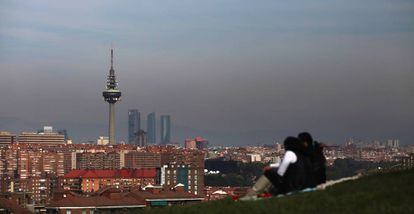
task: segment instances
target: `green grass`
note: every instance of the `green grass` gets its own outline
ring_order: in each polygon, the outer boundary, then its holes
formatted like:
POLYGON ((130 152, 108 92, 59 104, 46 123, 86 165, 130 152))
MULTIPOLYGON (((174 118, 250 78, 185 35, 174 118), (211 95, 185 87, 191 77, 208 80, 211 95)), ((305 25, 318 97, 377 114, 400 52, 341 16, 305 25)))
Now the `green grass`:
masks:
POLYGON ((170 214, 183 213, 216 213, 237 214, 276 213, 280 214, 287 213, 304 213, 308 214, 315 213, 319 214, 328 213, 414 213, 414 170, 401 171, 374 175, 361 178, 357 180, 341 183, 334 186, 330 187, 323 191, 308 192, 280 198, 274 198, 251 202, 235 202, 229 199, 193 205, 179 206, 163 208, 151 208, 143 209, 144 213, 170 214))

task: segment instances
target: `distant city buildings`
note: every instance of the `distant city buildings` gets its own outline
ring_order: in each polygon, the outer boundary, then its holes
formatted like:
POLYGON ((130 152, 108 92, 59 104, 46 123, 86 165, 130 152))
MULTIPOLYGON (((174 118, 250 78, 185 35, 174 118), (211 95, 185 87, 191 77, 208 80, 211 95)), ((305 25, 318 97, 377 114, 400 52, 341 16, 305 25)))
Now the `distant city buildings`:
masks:
POLYGON ((2 131, 0 131, 0 147, 5 146, 7 146, 11 144, 16 140, 16 136, 11 134, 10 132, 2 131))
POLYGON ((148 144, 155 145, 156 143, 156 117, 155 112, 153 112, 147 115, 147 134, 148 144))
POLYGON ((161 154, 159 153, 154 153, 139 151, 132 151, 125 154, 125 168, 129 169, 140 168, 160 168, 161 166, 161 154))
POLYGON ((392 148, 399 148, 399 140, 395 139, 391 139, 393 140, 387 140, 387 147, 392 148))
POLYGON ((121 164, 120 153, 118 152, 81 152, 79 153, 75 152, 76 162, 71 162, 76 164, 77 165, 72 165, 72 169, 120 169, 121 164))
POLYGON ((202 138, 198 136, 193 139, 186 139, 184 145, 185 148, 188 149, 195 149, 204 150, 208 148, 208 140, 202 138))
POLYGON ((37 132, 23 132, 19 135, 17 137, 17 142, 22 143, 43 144, 64 144, 66 143, 64 135, 53 131, 53 128, 50 126, 45 126, 43 131, 37 132))
POLYGON ((130 109, 128 112, 128 143, 131 144, 137 144, 137 139, 136 137, 139 130, 141 130, 141 121, 140 112, 136 109, 130 109))
MULTIPOLYGON (((166 190, 181 190, 188 195, 185 197, 203 198, 202 194, 204 186, 204 151, 187 151, 171 146, 149 146, 143 147, 127 144, 110 145, 86 144, 61 144, 23 143, 15 142, 0 148, 0 195, 18 195, 26 194, 26 200, 20 200, 20 204, 33 204, 40 209, 51 204, 57 193, 61 191, 71 191, 81 198, 83 193, 97 194, 110 188, 126 191, 133 189, 140 191, 153 188, 162 192, 166 190)), ((166 192, 170 197, 175 197, 174 193, 166 192)), ((107 141, 104 136, 101 141, 107 141)))
POLYGON ((186 139, 184 143, 184 148, 189 149, 195 149, 197 148, 196 143, 197 142, 193 139, 186 139))
POLYGON ((414 166, 414 153, 412 153, 407 156, 405 156, 401 157, 401 164, 400 168, 405 169, 413 168, 414 166))
POLYGON ((64 190, 71 190, 77 192, 96 192, 104 188, 113 187, 119 189, 128 189, 132 187, 137 187, 146 186, 150 184, 155 184, 157 177, 157 170, 154 168, 147 168, 143 169, 139 169, 103 170, 89 169, 77 170, 73 170, 65 175, 61 178, 64 190))
POLYGON ((146 133, 145 131, 141 129, 141 130, 138 131, 135 135, 136 141, 136 145, 140 147, 145 147, 148 143, 147 131, 146 133))
POLYGON ((108 145, 109 143, 109 137, 104 136, 100 136, 97 140, 97 145, 108 145))
POLYGON ((160 125, 161 130, 160 135, 161 133, 161 145, 165 145, 169 143, 171 143, 171 120, 170 115, 161 115, 160 119, 161 123, 161 127, 160 125))
MULTIPOLYGON (((157 133, 156 122, 157 121, 155 112, 152 112, 147 115, 146 126, 146 132, 141 126, 141 121, 140 112, 136 109, 130 109, 128 112, 128 143, 131 144, 137 145, 142 147, 148 145, 153 145, 157 144, 156 137, 157 133)), ((171 119, 170 115, 160 115, 160 144, 164 145, 172 143, 171 140, 171 119)))
POLYGON ((275 146, 276 152, 278 152, 282 151, 282 145, 280 143, 276 143, 275 146))
POLYGON ((63 135, 64 137, 64 139, 65 143, 69 143, 67 142, 72 140, 68 138, 68 134, 66 129, 60 129, 62 130, 57 130, 57 133, 63 135))
POLYGON ((249 162, 261 162, 262 160, 261 155, 259 154, 248 154, 249 162))

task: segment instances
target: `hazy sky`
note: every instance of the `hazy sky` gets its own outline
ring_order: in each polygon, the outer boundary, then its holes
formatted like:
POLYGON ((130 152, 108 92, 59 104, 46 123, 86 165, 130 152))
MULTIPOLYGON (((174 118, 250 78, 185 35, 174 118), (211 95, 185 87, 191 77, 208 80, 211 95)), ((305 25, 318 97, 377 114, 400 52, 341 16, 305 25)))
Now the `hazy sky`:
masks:
POLYGON ((109 1, 78 1, 0 0, 0 129, 15 132, 38 129, 43 125, 52 125, 58 128, 66 128, 75 141, 93 140, 107 132, 108 105, 101 99, 109 67, 109 50, 113 42, 115 49, 115 69, 123 95, 122 101, 116 104, 117 118, 117 136, 119 140, 127 138, 127 108, 138 108, 144 117, 154 110, 158 117, 162 114, 171 114, 173 124, 173 140, 182 143, 184 138, 199 135, 209 139, 212 144, 242 145, 246 144, 269 143, 308 129, 318 139, 333 143, 342 143, 346 138, 375 139, 399 138, 403 144, 413 143, 414 131, 414 0, 379 0, 283 1, 279 0, 247 1, 216 0, 202 1, 185 0, 109 1))

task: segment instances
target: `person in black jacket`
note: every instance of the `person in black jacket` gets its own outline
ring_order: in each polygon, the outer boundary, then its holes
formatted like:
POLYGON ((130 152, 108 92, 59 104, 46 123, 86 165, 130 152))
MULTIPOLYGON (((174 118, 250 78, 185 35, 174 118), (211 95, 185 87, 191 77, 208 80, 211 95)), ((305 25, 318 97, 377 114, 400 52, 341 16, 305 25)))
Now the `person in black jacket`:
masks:
POLYGON ((322 183, 326 183, 326 166, 325 168, 326 161, 325 157, 323 153, 323 144, 317 142, 313 140, 312 136, 307 132, 303 132, 298 135, 298 137, 307 147, 305 154, 309 162, 309 169, 307 172, 307 178, 306 187, 313 188, 322 183))
POLYGON ((306 158, 304 154, 305 148, 302 142, 298 138, 294 137, 287 137, 284 142, 285 149, 285 153, 281 163, 277 168, 273 167, 269 167, 265 168, 264 175, 260 177, 254 185, 248 192, 245 197, 240 198, 240 200, 253 200, 257 198, 257 195, 264 191, 267 188, 273 184, 273 189, 272 194, 275 195, 280 194, 284 194, 300 190, 306 187, 306 179, 305 160, 306 158))
MULTIPOLYGON (((276 194, 284 194, 300 190, 306 188, 307 166, 307 162, 305 154, 305 145, 297 138, 293 137, 289 137, 284 140, 285 153, 284 157, 276 172, 276 176, 280 176, 282 178, 279 180, 275 179, 271 179, 273 186, 277 188, 276 194)), ((274 178, 275 174, 274 175, 275 170, 269 170, 264 173, 269 178, 274 178)))
POLYGON ((315 172, 316 181, 316 185, 318 185, 326 182, 326 159, 324 155, 323 150, 325 146, 325 144, 318 142, 315 141, 314 143, 315 159, 318 164, 318 168, 317 166, 315 172))

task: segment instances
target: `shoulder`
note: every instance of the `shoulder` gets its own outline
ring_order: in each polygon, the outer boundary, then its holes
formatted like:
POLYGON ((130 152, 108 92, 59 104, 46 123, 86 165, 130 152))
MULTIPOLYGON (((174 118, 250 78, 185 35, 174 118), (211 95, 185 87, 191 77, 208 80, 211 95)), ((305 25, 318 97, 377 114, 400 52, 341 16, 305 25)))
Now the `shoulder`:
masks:
POLYGON ((296 156, 295 152, 289 150, 285 152, 285 156, 296 156))
POLYGON ((292 151, 288 151, 290 150, 286 151, 284 158, 290 162, 296 162, 297 158, 297 155, 292 151))
POLYGON ((323 143, 315 141, 314 144, 315 147, 318 148, 322 148, 323 149, 326 145, 323 143))

